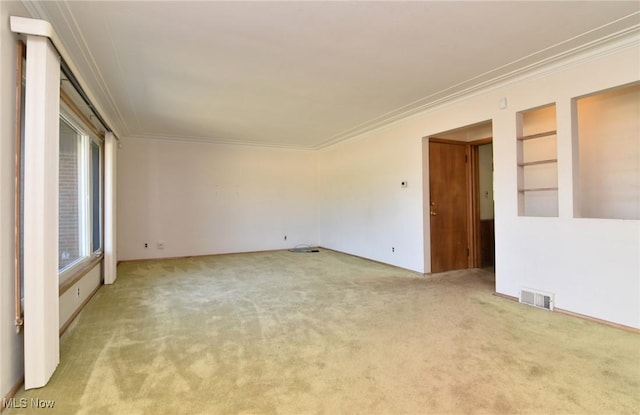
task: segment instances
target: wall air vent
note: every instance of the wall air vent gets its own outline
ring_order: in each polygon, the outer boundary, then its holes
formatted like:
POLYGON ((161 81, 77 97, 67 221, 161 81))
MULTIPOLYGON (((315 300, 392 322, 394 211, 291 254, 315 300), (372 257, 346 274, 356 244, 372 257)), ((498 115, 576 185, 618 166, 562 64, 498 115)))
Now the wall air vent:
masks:
POLYGON ((521 288, 520 293, 519 302, 521 303, 548 310, 554 310, 554 295, 549 293, 539 291, 527 288, 521 288))

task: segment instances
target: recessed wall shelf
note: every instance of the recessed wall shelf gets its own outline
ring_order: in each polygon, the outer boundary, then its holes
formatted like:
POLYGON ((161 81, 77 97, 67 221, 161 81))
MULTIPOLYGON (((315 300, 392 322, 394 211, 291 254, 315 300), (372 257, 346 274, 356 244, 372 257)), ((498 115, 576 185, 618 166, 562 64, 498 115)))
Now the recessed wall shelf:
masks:
POLYGON ((546 188, 531 188, 519 189, 520 192, 528 192, 547 191, 556 191, 559 189, 556 187, 548 187, 546 188))
POLYGON ((577 154, 573 162, 578 164, 577 171, 577 183, 574 196, 574 216, 586 218, 640 220, 640 124, 639 120, 640 81, 574 99, 577 130, 577 154))
POLYGON ((525 141, 523 140, 527 140, 541 138, 556 135, 556 130, 551 130, 553 131, 547 131, 539 133, 522 136, 518 137, 518 140, 525 141))
POLYGON ((557 148, 557 136, 555 103, 545 106, 524 111, 517 114, 517 132, 518 202, 519 216, 541 216, 552 217, 558 215, 557 148))
POLYGON ((517 164, 522 167, 537 165, 544 164, 548 164, 557 163, 557 159, 553 158, 555 159, 540 160, 527 162, 519 163, 517 164))

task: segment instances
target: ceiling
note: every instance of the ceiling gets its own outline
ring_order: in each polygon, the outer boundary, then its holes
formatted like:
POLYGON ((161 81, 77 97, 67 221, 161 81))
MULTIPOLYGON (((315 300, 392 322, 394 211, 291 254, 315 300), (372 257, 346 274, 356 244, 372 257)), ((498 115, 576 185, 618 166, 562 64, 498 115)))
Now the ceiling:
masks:
POLYGON ((24 1, 32 16, 50 20, 102 115, 119 136, 155 139, 179 139, 309 149, 321 148, 375 128, 477 88, 535 67, 537 63, 580 50, 585 45, 618 35, 640 25, 640 2, 587 1, 519 2, 188 2, 184 1, 90 2, 24 1))

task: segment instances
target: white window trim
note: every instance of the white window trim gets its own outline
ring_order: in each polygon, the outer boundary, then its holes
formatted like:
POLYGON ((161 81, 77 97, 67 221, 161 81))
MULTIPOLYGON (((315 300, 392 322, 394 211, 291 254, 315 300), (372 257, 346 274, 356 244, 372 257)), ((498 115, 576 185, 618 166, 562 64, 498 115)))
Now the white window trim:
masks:
MULTIPOLYGON (((77 270, 84 267, 98 256, 102 255, 102 248, 92 252, 91 248, 93 227, 92 222, 92 206, 91 155, 90 151, 92 142, 97 143, 100 148, 102 164, 104 161, 104 149, 103 140, 92 132, 84 123, 65 103, 60 101, 60 117, 80 134, 80 139, 78 157, 79 198, 78 202, 81 225, 79 231, 80 258, 59 271, 59 283, 63 283, 76 274, 77 270)), ((104 198, 101 172, 100 193, 104 198)), ((101 202, 99 208, 101 219, 104 213, 101 202)), ((101 224, 99 229, 104 232, 101 224)))

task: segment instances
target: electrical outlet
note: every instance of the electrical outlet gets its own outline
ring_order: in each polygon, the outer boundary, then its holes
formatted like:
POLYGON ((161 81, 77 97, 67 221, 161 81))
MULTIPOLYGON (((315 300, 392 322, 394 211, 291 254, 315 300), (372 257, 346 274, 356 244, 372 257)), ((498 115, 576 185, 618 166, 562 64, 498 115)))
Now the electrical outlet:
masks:
POLYGON ((148 248, 148 243, 144 243, 144 248, 148 248))
POLYGON ((80 289, 81 288, 77 287, 76 292, 76 296, 79 297, 80 295, 80 289))
POLYGON ((392 247, 392 252, 395 252, 395 247, 392 247))
POLYGON ((161 240, 160 239, 157 243, 157 249, 164 249, 165 247, 165 241, 161 240))
POLYGON ((284 238, 285 242, 287 240, 287 236, 285 234, 284 238))

